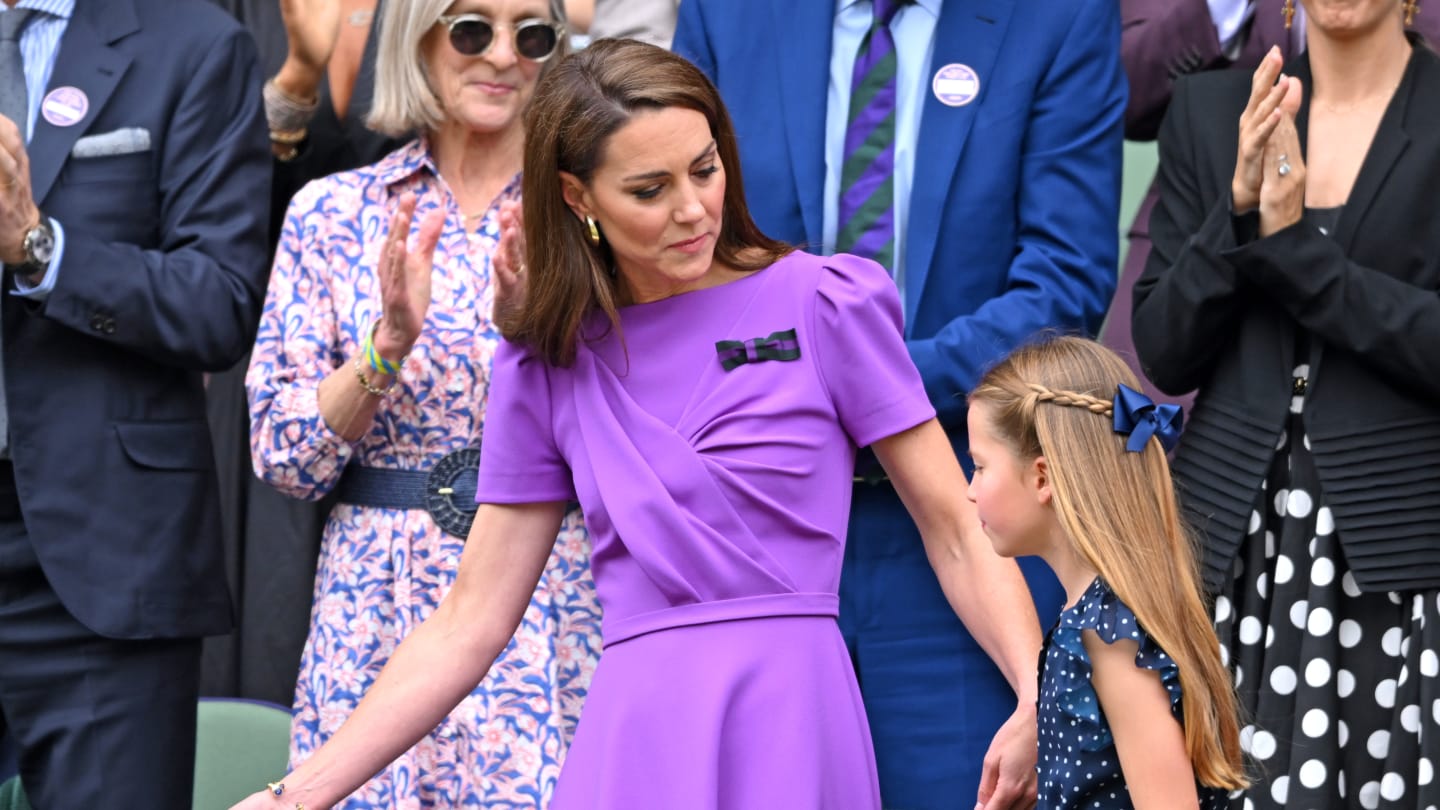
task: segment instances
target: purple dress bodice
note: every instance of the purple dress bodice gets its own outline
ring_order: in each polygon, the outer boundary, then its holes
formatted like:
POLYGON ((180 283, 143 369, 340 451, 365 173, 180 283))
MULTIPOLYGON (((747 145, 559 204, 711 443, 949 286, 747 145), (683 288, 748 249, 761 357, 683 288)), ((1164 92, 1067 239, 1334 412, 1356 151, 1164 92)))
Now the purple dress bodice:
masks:
POLYGON ((817 257, 798 252, 736 281, 622 309, 622 330, 616 331, 599 315, 587 322, 573 367, 552 368, 523 348, 506 344, 497 355, 477 501, 511 503, 578 498, 594 542, 593 567, 602 604, 606 646, 655 630, 716 621, 772 615, 835 615, 856 448, 922 423, 934 415, 902 339, 900 303, 892 282, 876 264, 849 256, 817 257))

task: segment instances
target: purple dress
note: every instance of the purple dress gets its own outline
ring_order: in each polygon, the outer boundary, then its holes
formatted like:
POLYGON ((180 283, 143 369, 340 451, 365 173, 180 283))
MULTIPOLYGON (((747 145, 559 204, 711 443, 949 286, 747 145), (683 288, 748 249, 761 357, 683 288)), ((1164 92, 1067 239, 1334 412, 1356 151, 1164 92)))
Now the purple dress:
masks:
POLYGON ((925 422, 934 415, 901 336, 902 309, 894 284, 878 265, 846 255, 820 258, 798 252, 734 282, 622 309, 623 339, 600 318, 589 321, 573 367, 559 369, 508 343, 497 354, 476 500, 503 504, 578 498, 591 533, 593 571, 603 612, 604 650, 551 810, 670 808, 693 810, 879 810, 880 800, 869 732, 851 662, 835 620, 856 448, 925 422))

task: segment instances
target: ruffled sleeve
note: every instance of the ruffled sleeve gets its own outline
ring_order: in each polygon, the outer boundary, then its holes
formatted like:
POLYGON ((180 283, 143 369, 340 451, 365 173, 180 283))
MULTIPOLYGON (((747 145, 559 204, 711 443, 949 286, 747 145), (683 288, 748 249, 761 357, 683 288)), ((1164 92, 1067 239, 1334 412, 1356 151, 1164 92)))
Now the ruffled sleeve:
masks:
POLYGON ((1104 582, 1096 580, 1100 591, 1099 598, 1095 600, 1088 614, 1093 616, 1094 624, 1090 627, 1105 644, 1114 644, 1117 640, 1126 639, 1137 642, 1139 648, 1134 663, 1139 668, 1155 671, 1160 674, 1162 683, 1169 694, 1172 712, 1178 716, 1181 704, 1181 694, 1178 667, 1141 627, 1135 615, 1104 582))
POLYGON ((1075 617, 1064 624, 1074 629, 1078 644, 1081 630, 1092 630, 1102 642, 1108 645, 1122 639, 1134 641, 1139 647, 1135 659, 1136 667, 1157 672, 1170 698, 1172 713, 1179 719, 1181 707, 1181 691, 1178 667, 1141 627, 1135 615, 1102 580, 1097 579, 1075 607, 1075 617))
POLYGON ((340 181, 333 177, 308 184, 290 204, 276 252, 265 303, 246 379, 251 425, 250 440, 253 465, 257 476, 289 497, 317 500, 333 489, 355 446, 334 432, 321 416, 318 401, 318 384, 344 361, 339 348, 339 327, 330 285, 333 276, 327 242, 338 218, 330 206, 332 191, 340 181))
POLYGON ((824 258, 817 284, 812 333, 815 337, 817 365, 842 426, 857 446, 862 447, 925 422, 935 415, 903 337, 903 311, 896 285, 880 265, 858 257, 842 254, 824 258))
POLYGON ((572 474, 556 443, 554 430, 551 374, 546 364, 526 348, 502 340, 495 356, 489 395, 476 496, 477 503, 531 503, 575 499, 572 474))

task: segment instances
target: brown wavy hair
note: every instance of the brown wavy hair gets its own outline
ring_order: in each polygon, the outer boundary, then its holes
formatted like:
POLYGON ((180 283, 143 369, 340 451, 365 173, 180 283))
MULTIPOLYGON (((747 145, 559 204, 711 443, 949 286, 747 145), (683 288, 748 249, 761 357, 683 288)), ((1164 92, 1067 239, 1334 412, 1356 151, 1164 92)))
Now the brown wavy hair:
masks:
POLYGON ((1165 451, 1156 437, 1140 452, 1126 452, 1126 436, 1113 432, 1112 401, 1120 383, 1139 390, 1140 384, 1121 358, 1096 342, 1080 338, 1050 336, 1020 348, 986 374, 968 400, 990 405, 991 425, 1022 460, 1048 459, 1055 514, 1079 555, 1134 613, 1144 629, 1179 667, 1186 748, 1198 780, 1204 785, 1233 790, 1247 786, 1239 738, 1239 715, 1232 680, 1220 656, 1219 645, 1202 594, 1194 540, 1182 523, 1165 451))
POLYGON ((567 57, 540 79, 526 114, 526 140, 522 201, 528 282, 525 301, 516 312, 501 316, 499 326, 507 339, 529 345, 550 364, 563 367, 573 363, 583 320, 595 308, 603 311, 616 331, 620 330, 614 259, 607 244, 591 245, 587 229, 563 200, 560 171, 569 172, 588 186, 603 160, 608 139, 639 111, 677 108, 693 110, 706 116, 727 179, 715 259, 739 270, 757 270, 768 266, 794 249, 761 233, 746 207, 734 129, 716 88, 694 64, 663 49, 633 40, 602 39, 567 57))

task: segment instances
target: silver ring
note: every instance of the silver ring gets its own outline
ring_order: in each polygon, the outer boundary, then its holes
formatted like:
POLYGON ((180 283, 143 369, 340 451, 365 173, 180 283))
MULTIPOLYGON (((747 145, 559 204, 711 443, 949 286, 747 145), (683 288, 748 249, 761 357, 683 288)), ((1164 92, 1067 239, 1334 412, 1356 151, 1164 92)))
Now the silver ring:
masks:
POLYGON ((1284 163, 1288 162, 1288 154, 1281 154, 1278 156, 1278 160, 1280 163, 1284 163))
POLYGON ((1278 175, 1285 178, 1292 170, 1291 164, 1282 161, 1277 168, 1278 175))

